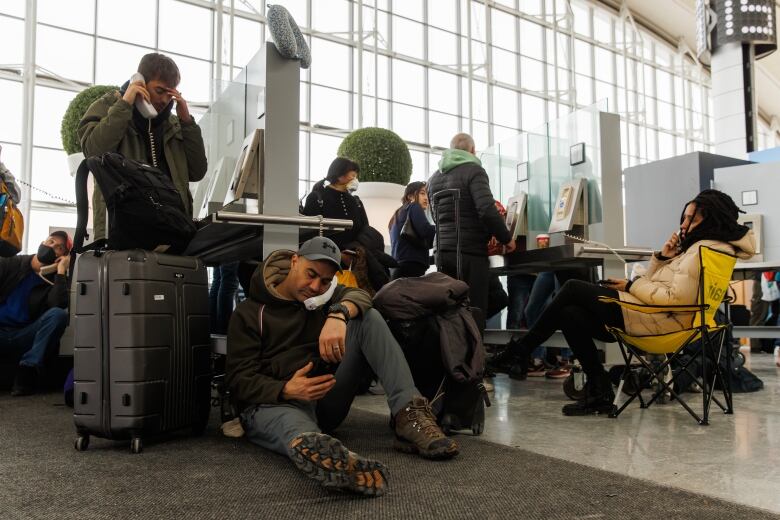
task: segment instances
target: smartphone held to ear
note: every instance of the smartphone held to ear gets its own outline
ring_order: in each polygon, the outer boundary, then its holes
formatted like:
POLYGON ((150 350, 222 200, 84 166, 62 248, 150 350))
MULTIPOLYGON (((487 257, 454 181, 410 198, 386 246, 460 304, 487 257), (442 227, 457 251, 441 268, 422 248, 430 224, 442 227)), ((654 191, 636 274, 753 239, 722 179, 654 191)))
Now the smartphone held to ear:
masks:
POLYGON ((40 270, 40 274, 44 276, 46 276, 56 272, 58 268, 57 264, 55 263, 56 264, 44 265, 46 266, 41 266, 40 270))
MULTIPOLYGON (((143 117, 150 119, 157 117, 158 113, 151 103, 145 99, 141 95, 137 95, 135 99, 135 106, 143 117)), ((140 81, 145 84, 145 78, 140 73, 136 72, 130 77, 130 84, 140 81)))

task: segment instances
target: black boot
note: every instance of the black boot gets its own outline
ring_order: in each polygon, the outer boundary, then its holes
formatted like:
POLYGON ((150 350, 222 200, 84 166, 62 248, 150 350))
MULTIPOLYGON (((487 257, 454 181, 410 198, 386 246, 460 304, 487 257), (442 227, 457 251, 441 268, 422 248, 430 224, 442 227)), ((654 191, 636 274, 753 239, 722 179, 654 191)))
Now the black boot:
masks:
POLYGON ((36 368, 23 365, 19 365, 17 371, 11 393, 12 396, 24 396, 34 394, 36 390, 36 383, 38 375, 38 372, 36 368))
POLYGON ((501 373, 507 373, 511 378, 521 380, 526 379, 528 365, 529 359, 529 355, 519 342, 511 341, 504 350, 495 354, 486 361, 486 372, 501 373))
POLYGON ((614 408, 613 403, 615 396, 611 381, 607 372, 600 368, 599 371, 593 378, 589 377, 586 386, 586 398, 577 402, 563 406, 562 413, 568 416, 581 416, 595 414, 608 414, 612 412, 614 408))

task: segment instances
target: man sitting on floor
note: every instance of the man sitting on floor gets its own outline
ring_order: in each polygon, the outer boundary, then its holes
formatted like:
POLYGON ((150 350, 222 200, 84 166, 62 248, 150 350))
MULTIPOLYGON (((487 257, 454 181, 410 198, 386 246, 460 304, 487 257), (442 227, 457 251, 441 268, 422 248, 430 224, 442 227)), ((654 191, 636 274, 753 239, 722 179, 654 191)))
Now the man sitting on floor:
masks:
POLYGON ((242 411, 241 421, 249 440, 262 447, 289 456, 300 470, 326 487, 344 489, 371 496, 383 495, 387 487, 385 468, 380 462, 366 459, 348 450, 336 439, 320 432, 335 429, 346 417, 362 379, 371 371, 375 372, 385 390, 395 426, 395 448, 431 459, 448 459, 458 454, 457 442, 445 436, 436 423, 428 402, 416 388, 404 356, 380 314, 371 308, 371 299, 364 291, 331 283, 340 268, 341 253, 335 243, 328 238, 318 237, 304 243, 298 252, 283 250, 272 253, 253 275, 248 299, 238 305, 230 321, 227 340, 227 382, 242 411), (324 308, 315 308, 310 300, 331 291, 332 295, 324 308))
POLYGON ((8 258, 0 258, 0 354, 17 358, 21 356, 11 394, 16 397, 35 393, 38 375, 48 351, 57 345, 67 324, 69 298, 67 278, 72 242, 65 231, 55 231, 40 245, 36 255, 19 255, 8 258), (42 274, 41 268, 56 263, 56 268, 47 275, 42 274))

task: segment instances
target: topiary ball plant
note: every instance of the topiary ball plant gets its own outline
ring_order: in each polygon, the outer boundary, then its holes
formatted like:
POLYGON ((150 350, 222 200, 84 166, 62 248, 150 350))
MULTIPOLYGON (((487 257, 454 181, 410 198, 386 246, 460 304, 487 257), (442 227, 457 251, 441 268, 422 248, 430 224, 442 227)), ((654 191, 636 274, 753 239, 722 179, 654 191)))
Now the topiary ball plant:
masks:
POLYGON ((69 155, 82 151, 77 133, 78 124, 81 119, 91 104, 108 92, 119 90, 117 86, 95 85, 84 90, 74 97, 67 108, 62 120, 61 127, 61 137, 64 150, 69 155))
POLYGON ((353 131, 343 140, 338 150, 338 155, 355 161, 360 167, 359 178, 361 182, 385 182, 405 185, 409 182, 412 172, 412 160, 406 143, 395 133, 389 130, 381 128, 370 127, 353 131))

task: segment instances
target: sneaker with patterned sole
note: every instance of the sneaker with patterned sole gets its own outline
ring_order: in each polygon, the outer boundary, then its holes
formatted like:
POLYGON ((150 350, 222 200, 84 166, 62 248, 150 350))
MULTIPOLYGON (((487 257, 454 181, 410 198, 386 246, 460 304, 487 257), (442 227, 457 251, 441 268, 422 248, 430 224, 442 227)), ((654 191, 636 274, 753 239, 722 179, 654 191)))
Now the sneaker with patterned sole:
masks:
POLYGON ((299 435, 288 446, 288 454, 296 466, 307 476, 319 482, 324 488, 344 490, 372 497, 382 496, 388 489, 387 470, 382 463, 364 458, 349 450, 338 440, 328 435, 316 432, 310 432, 299 435))

